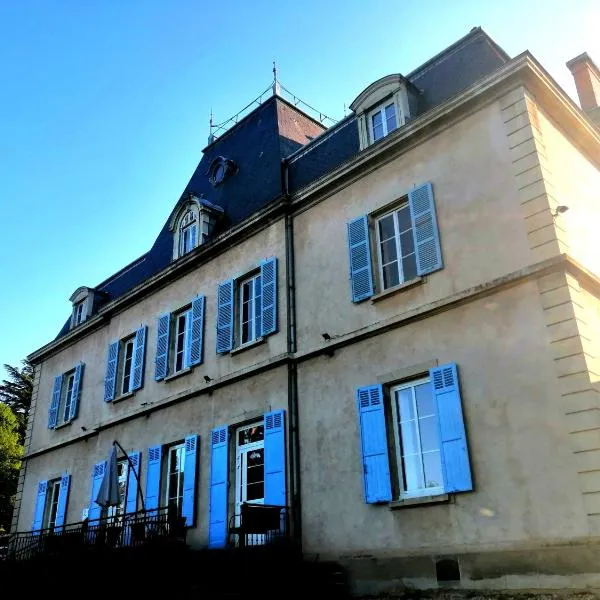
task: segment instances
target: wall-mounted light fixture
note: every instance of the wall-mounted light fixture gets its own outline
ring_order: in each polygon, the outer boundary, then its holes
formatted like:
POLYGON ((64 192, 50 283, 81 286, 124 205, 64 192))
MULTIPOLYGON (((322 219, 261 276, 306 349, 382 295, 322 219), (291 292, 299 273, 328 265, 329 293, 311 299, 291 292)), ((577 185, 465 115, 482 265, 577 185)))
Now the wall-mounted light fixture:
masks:
POLYGON ((551 214, 553 218, 556 218, 557 216, 566 212, 569 210, 569 207, 565 205, 558 205, 555 210, 551 214))

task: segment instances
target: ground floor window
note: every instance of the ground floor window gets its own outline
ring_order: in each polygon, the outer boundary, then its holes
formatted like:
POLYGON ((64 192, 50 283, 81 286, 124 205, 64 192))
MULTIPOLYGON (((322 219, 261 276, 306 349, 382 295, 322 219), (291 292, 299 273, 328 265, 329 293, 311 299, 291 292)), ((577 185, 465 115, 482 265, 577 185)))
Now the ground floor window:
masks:
POLYGON ((239 428, 236 433, 236 514, 239 514, 239 510, 242 503, 264 504, 264 423, 258 423, 239 428))
POLYGON ((129 468, 129 464, 126 458, 118 459, 117 465, 118 481, 119 503, 117 506, 108 507, 104 516, 116 518, 119 517, 125 513, 129 468))
POLYGON ((42 528, 47 529, 54 529, 56 523, 56 519, 58 508, 60 485, 60 479, 56 479, 48 482, 46 494, 46 499, 44 507, 44 514, 42 528))
POLYGON ((441 494, 444 488, 442 472, 438 419, 430 379, 424 378, 394 386, 391 390, 394 418, 397 424, 394 428, 401 497, 408 497, 441 494))
POLYGON ((178 517, 182 515, 185 461, 185 444, 181 443, 167 448, 166 457, 165 502, 170 511, 174 511, 178 517))

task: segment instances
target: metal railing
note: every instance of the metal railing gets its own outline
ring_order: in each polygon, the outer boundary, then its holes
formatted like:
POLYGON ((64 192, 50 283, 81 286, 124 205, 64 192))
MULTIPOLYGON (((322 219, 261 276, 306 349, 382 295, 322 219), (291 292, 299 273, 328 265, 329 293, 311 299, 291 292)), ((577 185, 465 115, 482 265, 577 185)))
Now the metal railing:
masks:
POLYGON ((229 547, 272 546, 270 545, 289 543, 289 536, 288 509, 282 506, 270 505, 249 504, 245 503, 241 505, 239 514, 233 515, 229 521, 228 542, 229 547))
POLYGON ((59 527, 26 532, 18 532, 10 536, 7 556, 7 560, 26 560, 41 555, 57 555, 77 552, 84 548, 107 548, 112 549, 139 546, 166 539, 185 541, 186 532, 185 519, 175 516, 167 507, 69 524, 59 527))

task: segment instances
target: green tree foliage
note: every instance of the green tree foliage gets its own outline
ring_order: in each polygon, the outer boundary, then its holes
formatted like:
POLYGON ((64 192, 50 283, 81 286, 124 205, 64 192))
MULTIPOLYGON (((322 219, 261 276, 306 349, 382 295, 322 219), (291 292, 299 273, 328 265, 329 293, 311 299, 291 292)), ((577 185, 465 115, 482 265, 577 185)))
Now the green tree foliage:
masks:
POLYGON ((20 440, 19 427, 19 420, 9 405, 0 402, 0 533, 3 529, 8 530, 10 523, 16 490, 21 459, 23 452, 23 447, 20 440))
POLYGON ((27 419, 31 403, 33 388, 33 367, 27 360, 23 360, 21 369, 7 364, 4 365, 10 379, 4 379, 0 385, 0 402, 11 408, 18 421, 18 429, 22 445, 24 441, 27 419))

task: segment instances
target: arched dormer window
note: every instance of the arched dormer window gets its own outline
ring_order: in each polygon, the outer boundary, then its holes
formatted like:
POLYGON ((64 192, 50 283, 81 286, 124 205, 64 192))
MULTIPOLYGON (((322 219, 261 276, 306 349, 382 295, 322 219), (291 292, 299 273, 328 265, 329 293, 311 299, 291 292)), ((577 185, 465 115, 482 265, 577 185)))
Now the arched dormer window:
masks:
POLYGON ((75 291, 70 298, 72 305, 72 313, 70 327, 72 329, 85 321, 92 315, 94 307, 94 298, 97 293, 95 289, 83 286, 75 291))
POLYGON ((196 244, 198 236, 198 221, 197 216, 194 211, 190 209, 182 217, 179 227, 179 256, 186 254, 196 247, 196 244))
POLYGON ((402 126, 409 120, 415 117, 417 110, 417 99, 419 91, 414 85, 400 74, 394 74, 383 77, 370 85, 351 103, 350 108, 356 113, 359 131, 359 141, 361 150, 383 138, 402 126))
POLYGON ((216 221, 224 212, 221 207, 211 203, 205 199, 190 194, 180 200, 172 213, 169 228, 173 233, 173 260, 182 257, 207 241, 212 233, 216 221))

